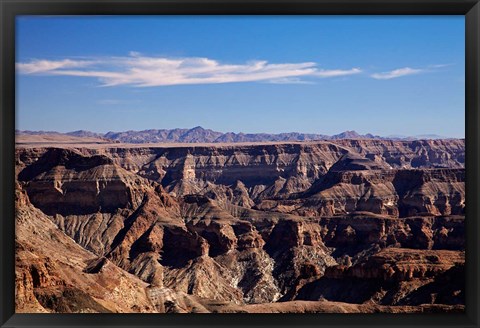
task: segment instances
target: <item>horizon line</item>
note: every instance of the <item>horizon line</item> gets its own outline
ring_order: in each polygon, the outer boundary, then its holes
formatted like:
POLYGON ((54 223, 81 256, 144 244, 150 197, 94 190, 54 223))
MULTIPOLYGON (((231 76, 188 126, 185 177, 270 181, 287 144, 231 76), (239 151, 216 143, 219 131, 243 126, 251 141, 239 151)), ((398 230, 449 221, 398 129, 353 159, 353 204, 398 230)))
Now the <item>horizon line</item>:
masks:
POLYGON ((225 132, 203 127, 199 125, 189 128, 178 127, 174 128, 150 128, 138 130, 129 129, 128 130, 100 132, 84 129, 79 129, 65 132, 61 132, 56 130, 29 130, 15 129, 15 134, 22 133, 43 134, 47 134, 51 133, 56 134, 71 134, 77 132, 86 132, 100 135, 103 137, 110 133, 142 132, 153 131, 162 131, 183 130, 190 131, 196 129, 201 129, 206 131, 210 131, 223 134, 227 134, 232 133, 237 135, 241 134, 246 135, 265 134, 270 135, 293 134, 314 135, 328 137, 337 136, 344 133, 354 133, 364 137, 368 135, 372 136, 374 138, 378 137, 383 138, 398 138, 400 139, 409 138, 428 137, 426 136, 435 137, 432 139, 465 139, 465 135, 457 137, 447 136, 434 133, 429 133, 410 135, 408 134, 394 133, 387 135, 375 134, 370 132, 364 133, 360 133, 355 130, 344 130, 340 132, 332 134, 313 132, 301 132, 297 131, 281 132, 242 132, 244 131, 237 132, 229 131, 225 132))

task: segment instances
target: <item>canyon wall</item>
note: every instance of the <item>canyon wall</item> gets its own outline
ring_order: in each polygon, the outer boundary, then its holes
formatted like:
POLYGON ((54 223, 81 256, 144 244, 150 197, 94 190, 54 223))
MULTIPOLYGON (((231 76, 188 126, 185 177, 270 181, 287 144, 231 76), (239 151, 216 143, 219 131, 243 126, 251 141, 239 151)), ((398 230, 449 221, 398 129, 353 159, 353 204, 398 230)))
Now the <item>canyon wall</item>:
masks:
POLYGON ((464 140, 398 141, 372 140, 339 140, 334 142, 166 147, 109 146, 99 147, 20 147, 16 151, 17 193, 17 292, 28 306, 22 310, 57 312, 235 312, 239 311, 266 312, 326 311, 325 304, 345 304, 353 312, 395 311, 400 312, 435 311, 461 311, 464 303, 464 222, 465 200, 464 140), (53 249, 61 244, 80 249, 74 264, 69 264, 69 253, 60 248, 60 256, 32 246, 34 239, 53 249), (103 280, 107 273, 119 276, 117 297, 109 296, 112 287, 103 280), (78 302, 71 298, 75 288, 87 295, 78 302), (65 277, 63 266, 75 273, 75 282, 65 277), (97 283, 99 292, 93 295, 89 284, 97 283), (121 306, 112 305, 118 297, 121 306), (37 252, 46 258, 39 261, 37 252))

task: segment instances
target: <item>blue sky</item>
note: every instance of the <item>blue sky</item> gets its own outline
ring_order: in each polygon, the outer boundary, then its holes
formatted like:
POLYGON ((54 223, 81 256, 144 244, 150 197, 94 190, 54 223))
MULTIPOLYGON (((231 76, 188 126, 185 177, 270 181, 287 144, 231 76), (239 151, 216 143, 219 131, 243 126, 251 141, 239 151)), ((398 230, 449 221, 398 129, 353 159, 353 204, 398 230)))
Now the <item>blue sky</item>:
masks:
POLYGON ((452 137, 463 137, 465 116, 464 53, 464 16, 226 16, 56 17, 23 16, 17 19, 17 128, 24 130, 53 130, 64 132, 82 129, 99 132, 203 126, 217 131, 250 132, 299 132, 333 134, 347 130, 382 135, 408 135, 435 134, 452 137))

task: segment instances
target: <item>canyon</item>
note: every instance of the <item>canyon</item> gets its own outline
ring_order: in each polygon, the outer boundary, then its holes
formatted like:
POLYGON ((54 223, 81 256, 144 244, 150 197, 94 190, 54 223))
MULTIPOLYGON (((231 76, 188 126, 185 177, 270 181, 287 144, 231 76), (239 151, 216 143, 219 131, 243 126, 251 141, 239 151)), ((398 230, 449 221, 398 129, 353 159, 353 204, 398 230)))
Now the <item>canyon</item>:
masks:
POLYGON ((205 313, 249 312, 254 313, 310 313, 314 312, 363 313, 385 312, 396 313, 464 312, 465 278, 465 139, 415 140, 349 139, 313 141, 231 142, 167 144, 137 144, 118 142, 87 135, 65 140, 43 138, 38 142, 24 141, 16 146, 16 312, 205 313))

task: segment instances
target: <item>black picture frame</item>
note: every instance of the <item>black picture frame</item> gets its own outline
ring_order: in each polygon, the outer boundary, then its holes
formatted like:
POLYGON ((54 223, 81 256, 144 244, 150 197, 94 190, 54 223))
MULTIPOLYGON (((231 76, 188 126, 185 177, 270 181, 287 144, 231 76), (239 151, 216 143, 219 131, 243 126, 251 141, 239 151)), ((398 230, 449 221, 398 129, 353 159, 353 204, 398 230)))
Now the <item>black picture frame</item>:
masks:
POLYGON ((0 225, 1 237, 0 246, 0 323, 2 327, 185 327, 247 326, 338 327, 410 326, 415 327, 478 327, 480 303, 479 268, 480 262, 479 195, 480 143, 479 137, 480 119, 478 112, 480 108, 480 5, 477 0, 305 0, 298 1, 288 0, 146 0, 138 1, 116 0, 91 1, 73 0, 0 0, 1 42, 1 80, 0 97, 1 101, 0 132, 0 206, 1 212, 0 225), (176 14, 198 15, 202 14, 223 15, 287 14, 306 15, 320 14, 419 15, 465 15, 466 71, 466 218, 466 311, 462 314, 263 314, 254 315, 240 314, 192 314, 188 315, 168 314, 15 314, 14 301, 15 258, 14 249, 15 228, 14 183, 15 113, 15 16, 20 15, 128 15, 176 14))

